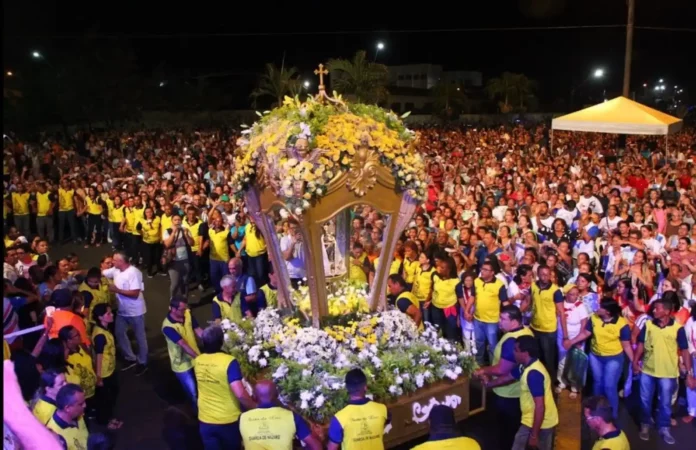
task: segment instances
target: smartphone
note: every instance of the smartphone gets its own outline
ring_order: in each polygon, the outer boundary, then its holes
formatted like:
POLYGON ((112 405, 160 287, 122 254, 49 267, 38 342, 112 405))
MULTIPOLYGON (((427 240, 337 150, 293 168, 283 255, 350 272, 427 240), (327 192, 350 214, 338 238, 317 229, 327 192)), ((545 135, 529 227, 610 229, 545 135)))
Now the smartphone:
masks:
POLYGON ((48 317, 52 317, 54 312, 55 312, 56 308, 52 306, 48 306, 45 308, 46 316, 48 317))

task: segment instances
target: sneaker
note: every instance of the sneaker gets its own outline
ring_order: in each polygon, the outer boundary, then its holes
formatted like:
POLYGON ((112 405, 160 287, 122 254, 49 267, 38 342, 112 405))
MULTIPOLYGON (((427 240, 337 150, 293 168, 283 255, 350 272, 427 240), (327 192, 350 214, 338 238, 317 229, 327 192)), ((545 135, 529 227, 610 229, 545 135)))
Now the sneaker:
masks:
POLYGON ((150 279, 154 278, 153 277, 153 275, 149 274, 146 276, 150 279))
POLYGON ((122 369, 121 367, 121 371, 126 371, 133 368, 137 366, 137 361, 135 361, 125 360, 122 369))
POLYGON ((669 428, 665 427, 666 428, 661 428, 657 433, 661 436, 665 443, 672 445, 676 443, 676 441, 672 435, 671 434, 669 428))
POLYGON ((140 376, 144 374, 148 370, 148 366, 146 365, 141 364, 137 364, 137 367, 135 372, 135 376, 140 376))
POLYGON ((159 275, 163 277, 167 277, 169 276, 168 273, 164 272, 160 272, 159 275))
POLYGON ((639 437, 640 439, 644 441, 648 441, 650 437, 649 434, 650 427, 646 424, 642 424, 640 428, 639 437))

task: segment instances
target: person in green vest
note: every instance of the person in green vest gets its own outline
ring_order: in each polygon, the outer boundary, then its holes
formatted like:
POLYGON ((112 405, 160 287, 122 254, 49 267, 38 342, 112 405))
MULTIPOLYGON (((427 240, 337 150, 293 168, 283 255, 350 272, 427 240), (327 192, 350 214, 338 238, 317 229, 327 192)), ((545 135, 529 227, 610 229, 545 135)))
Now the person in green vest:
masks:
POLYGON ((214 325, 207 328, 202 332, 201 338, 203 353, 195 359, 194 369, 196 382, 198 386, 198 416, 200 433, 206 450, 241 449, 242 445, 239 423, 242 408, 249 410, 256 408, 256 404, 249 396, 243 384, 243 378, 239 362, 232 356, 222 351, 224 339, 224 333, 219 326, 214 325))
POLYGON ((84 392, 81 387, 75 384, 67 384, 61 388, 56 397, 56 410, 46 426, 50 430, 57 434, 60 442, 65 450, 84 450, 88 448, 87 444, 89 433, 82 417, 86 408, 86 401, 84 392))
POLYGON ((337 412, 330 422, 328 433, 328 450, 384 450, 383 437, 385 426, 392 420, 385 405, 370 400, 366 397, 367 391, 367 378, 363 371, 357 368, 348 372, 345 377, 345 383, 349 398, 349 404, 341 410, 337 412))
MULTIPOLYGON (((521 336, 534 336, 529 328, 523 326, 523 318, 521 310, 516 305, 505 305, 501 310, 499 324, 500 329, 505 333, 498 342, 494 350, 492 365, 480 368, 473 372, 475 376, 485 379, 489 377, 502 377, 510 374, 517 365, 515 358, 515 343, 517 338, 521 336)), ((494 406, 501 429, 500 440, 501 448, 511 448, 513 436, 520 423, 521 418, 520 401, 520 385, 518 381, 494 388, 491 402, 494 406)))
POLYGON ((403 313, 410 317, 415 323, 418 328, 422 330, 423 328, 422 318, 419 301, 416 298, 407 288, 407 283, 401 275, 397 274, 393 274, 388 277, 387 284, 389 292, 395 299, 395 306, 403 313))
POLYGON ((611 405, 607 398, 602 396, 594 396, 583 400, 583 414, 588 427, 599 435, 599 439, 593 444, 592 450, 630 450, 630 445, 626 435, 616 426, 614 416, 611 405))
POLYGON ((654 393, 658 390, 658 413, 655 422, 659 434, 668 445, 676 442, 670 432, 671 422, 671 405, 672 397, 678 388, 679 368, 679 358, 680 354, 687 372, 687 386, 691 389, 696 388, 696 380, 694 376, 691 356, 688 351, 688 342, 684 328, 671 317, 672 311, 672 304, 668 301, 661 299, 653 302, 653 320, 648 320, 638 336, 638 342, 633 361, 633 373, 640 373, 641 425, 639 436, 642 440, 649 440, 649 430, 652 417, 654 393), (642 360, 642 367, 637 363, 642 360))
POLYGON ((533 336, 521 336, 516 339, 514 352, 515 362, 520 365, 514 368, 511 373, 486 383, 487 387, 499 387, 519 380, 520 393, 521 424, 515 436, 512 450, 524 450, 529 447, 541 450, 552 450, 554 440, 554 430, 558 423, 558 412, 553 396, 552 379, 539 358, 539 346, 533 336))
POLYGON ((412 448, 412 450, 481 450, 481 446, 474 439, 467 437, 463 437, 458 430, 453 409, 444 405, 435 405, 430 412, 429 417, 429 422, 430 428, 428 441, 412 448))
POLYGON ((112 418, 115 405, 119 390, 116 369, 116 349, 114 336, 109 330, 109 326, 114 320, 114 316, 110 306, 104 302, 92 307, 92 318, 95 324, 92 331, 92 339, 95 356, 96 391, 95 395, 96 401, 96 414, 97 424, 106 425, 111 421, 111 428, 120 428, 121 422, 112 418))
POLYGON ((169 311, 162 324, 162 331, 165 336, 172 370, 179 381, 195 407, 197 400, 196 380, 193 369, 193 361, 200 353, 196 338, 201 336, 202 330, 188 308, 187 300, 180 296, 175 296, 170 300, 169 311))
POLYGON ((265 305, 264 307, 276 308, 278 304, 277 301, 277 296, 278 276, 271 265, 268 275, 269 277, 269 282, 261 287, 258 292, 256 300, 260 310, 263 309, 260 305, 265 305))
POLYGON ((238 289, 238 285, 235 276, 231 275, 224 275, 220 281, 221 293, 213 298, 212 307, 212 316, 217 326, 223 320, 228 320, 234 322, 238 322, 242 320, 241 301, 241 294, 238 289))
POLYGON ((308 424, 300 415, 281 406, 278 400, 278 393, 275 384, 269 380, 260 380, 254 387, 254 398, 258 403, 258 407, 243 413, 239 419, 241 436, 246 450, 292 450, 295 437, 303 443, 303 447, 312 450, 318 450, 322 448, 320 442, 312 433, 308 424))

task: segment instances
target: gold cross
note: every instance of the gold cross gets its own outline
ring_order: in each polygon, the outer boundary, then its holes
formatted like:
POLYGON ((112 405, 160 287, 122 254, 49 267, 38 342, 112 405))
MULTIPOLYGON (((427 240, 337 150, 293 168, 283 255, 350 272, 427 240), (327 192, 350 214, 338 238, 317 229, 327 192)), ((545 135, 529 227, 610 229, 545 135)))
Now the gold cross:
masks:
POLYGON ((324 68, 323 64, 319 64, 318 69, 314 70, 315 75, 319 75, 319 83, 320 87, 324 87, 323 79, 323 75, 326 75, 330 72, 324 68))

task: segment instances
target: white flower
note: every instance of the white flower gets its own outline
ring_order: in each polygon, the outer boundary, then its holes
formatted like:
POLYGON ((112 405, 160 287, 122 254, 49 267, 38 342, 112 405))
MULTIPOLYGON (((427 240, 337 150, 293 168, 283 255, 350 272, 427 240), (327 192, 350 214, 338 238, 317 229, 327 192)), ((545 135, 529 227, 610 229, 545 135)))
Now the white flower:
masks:
POLYGON ((382 361, 377 356, 373 356, 371 360, 374 366, 379 369, 380 368, 382 367, 382 361))
POLYGON ((317 188, 316 191, 317 195, 322 195, 323 193, 323 189, 319 188, 317 188))
POLYGON ((454 371, 457 375, 461 375, 463 371, 463 370, 460 366, 456 366, 454 369, 454 371))
POLYGON ((298 164, 298 160, 294 158, 289 158, 285 164, 289 167, 293 167, 297 165, 298 164))
POLYGON ((418 374, 417 374, 415 379, 416 385, 418 388, 422 388, 425 382, 424 375, 420 373, 418 374))
POLYGON ((264 351, 264 353, 263 351, 264 357, 268 358, 270 357, 270 353, 268 351, 264 351))
POLYGON ((309 391, 302 391, 300 394, 300 399, 303 401, 311 401, 314 397, 314 395, 309 391))
POLYGON ((279 379, 285 377, 289 371, 288 367, 284 364, 281 364, 271 376, 275 379, 279 379))
POLYGON ((303 211, 301 207, 300 209, 299 206, 297 209, 296 207, 294 211, 296 215, 302 215, 303 211))
POLYGON ((403 380, 404 381, 402 377, 401 376, 397 376, 395 379, 395 383, 399 385, 403 384, 403 380))
POLYGON ((325 402, 325 397, 321 394, 318 396, 317 396, 314 402, 314 407, 317 408, 321 408, 325 402))
POLYGON ((309 409, 309 405, 307 401, 303 400, 301 403, 300 407, 302 410, 306 410, 309 409))
POLYGON ((393 395, 397 395, 398 391, 398 387, 394 385, 391 385, 388 390, 389 390, 389 393, 393 395))
POLYGON ((307 377, 311 376, 312 372, 312 371, 307 369, 303 369, 302 374, 303 377, 307 377))
POLYGON ((456 380, 458 377, 458 376, 455 372, 450 369, 447 369, 444 374, 444 376, 452 380, 456 380))
POLYGON ((260 358, 262 359, 259 359, 258 363, 261 368, 263 368, 267 366, 267 360, 264 358, 260 358))

